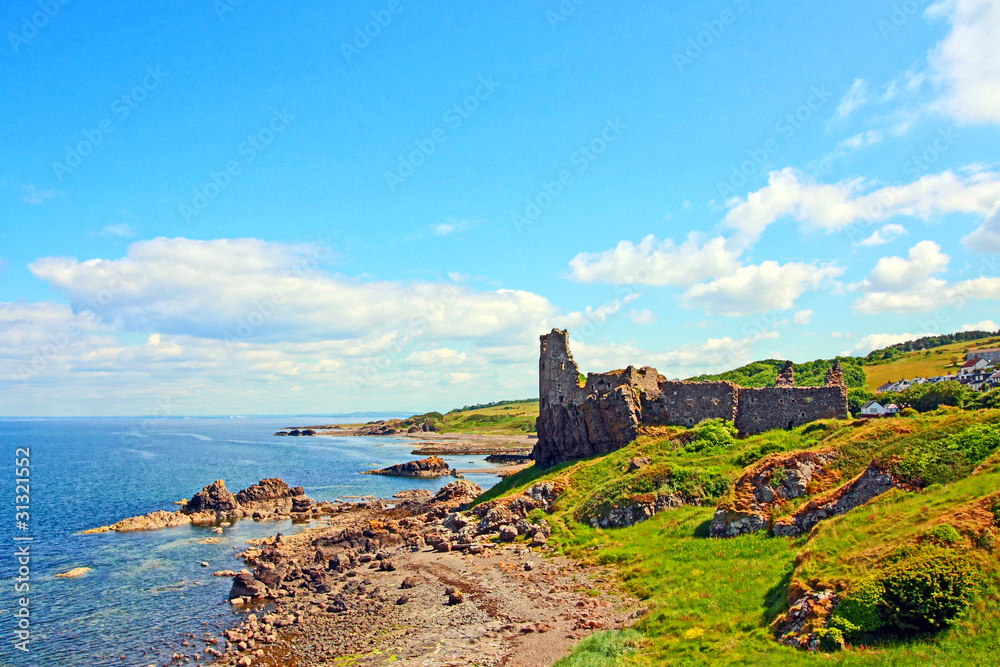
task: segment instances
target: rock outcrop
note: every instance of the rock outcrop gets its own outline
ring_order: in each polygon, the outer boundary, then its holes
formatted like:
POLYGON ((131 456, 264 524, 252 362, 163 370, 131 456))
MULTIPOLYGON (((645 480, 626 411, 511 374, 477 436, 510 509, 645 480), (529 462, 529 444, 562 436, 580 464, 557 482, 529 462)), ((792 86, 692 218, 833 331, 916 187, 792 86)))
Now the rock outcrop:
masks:
POLYGON ((179 512, 169 512, 161 510, 141 516, 131 517, 113 524, 83 531, 84 534, 105 533, 110 531, 127 532, 168 528, 189 524, 202 525, 216 525, 223 521, 252 516, 253 520, 300 519, 313 517, 330 511, 330 505, 326 504, 316 507, 302 487, 291 488, 282 479, 270 478, 260 481, 234 495, 228 491, 223 480, 217 480, 194 495, 191 500, 182 503, 179 512))
POLYGON ((239 508, 236 498, 232 493, 227 490, 223 480, 217 480, 195 494, 181 510, 182 513, 189 515, 202 512, 214 512, 220 514, 228 514, 239 508))
POLYGON ((563 330, 554 329, 540 338, 539 383, 540 411, 536 424, 538 440, 532 452, 537 466, 546 467, 566 461, 608 453, 633 441, 644 426, 680 425, 691 426, 708 419, 732 420, 742 434, 753 434, 776 428, 792 428, 818 419, 847 417, 847 397, 842 370, 836 362, 827 375, 827 385, 823 387, 794 387, 794 368, 789 364, 782 370, 777 387, 742 388, 730 382, 685 382, 668 380, 651 367, 634 368, 587 375, 584 382, 568 346, 568 333, 563 330))
POLYGON ((824 473, 825 469, 836 457, 833 452, 800 452, 789 455, 773 455, 766 458, 740 477, 734 485, 730 496, 714 515, 710 528, 710 536, 715 537, 731 537, 770 529, 774 507, 786 501, 802 497, 807 494, 810 483, 824 473))
POLYGON ((586 518, 591 526, 603 528, 618 528, 627 527, 649 519, 657 513, 670 509, 675 509, 685 505, 700 505, 697 499, 688 498, 680 494, 671 493, 669 494, 649 494, 622 505, 608 508, 598 516, 586 518))
POLYGON ((776 536, 784 536, 795 537, 809 532, 816 524, 825 519, 845 513, 896 487, 904 488, 896 479, 890 469, 879 461, 873 461, 868 468, 848 483, 821 497, 812 499, 803 507, 789 517, 784 517, 774 522, 773 531, 776 536))
POLYGON ((405 477, 432 478, 457 474, 440 456, 431 456, 427 458, 394 465, 381 469, 367 471, 363 474, 370 474, 405 477))

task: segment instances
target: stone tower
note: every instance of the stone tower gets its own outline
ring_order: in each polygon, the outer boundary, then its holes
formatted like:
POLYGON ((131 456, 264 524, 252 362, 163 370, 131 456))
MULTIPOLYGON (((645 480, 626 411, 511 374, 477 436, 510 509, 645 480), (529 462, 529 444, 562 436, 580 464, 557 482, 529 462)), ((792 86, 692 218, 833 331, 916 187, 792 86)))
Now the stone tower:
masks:
POLYGON ((790 361, 786 361, 785 365, 779 373, 776 382, 776 387, 782 387, 789 388, 795 386, 794 373, 794 364, 790 361))

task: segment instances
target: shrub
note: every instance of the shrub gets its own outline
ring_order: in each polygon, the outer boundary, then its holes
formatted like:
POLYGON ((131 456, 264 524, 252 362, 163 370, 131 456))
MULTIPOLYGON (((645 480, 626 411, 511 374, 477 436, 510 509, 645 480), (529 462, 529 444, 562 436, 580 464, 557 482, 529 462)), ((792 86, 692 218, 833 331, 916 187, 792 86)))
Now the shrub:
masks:
POLYGON ((899 413, 900 417, 910 418, 915 417, 919 415, 918 411, 911 407, 907 407, 902 409, 899 413))
POLYGON ((956 549, 927 544, 919 547, 910 545, 897 548, 882 562, 885 566, 882 570, 859 582, 842 598, 829 623, 830 627, 840 630, 849 638, 854 638, 886 628, 901 634, 936 632, 946 627, 968 606, 976 589, 974 570, 968 557, 956 549))
POLYGON ((1000 408, 1000 387, 977 395, 966 402, 966 409, 991 409, 1000 408))
POLYGON ((948 449, 960 451, 969 463, 976 464, 984 460, 1000 446, 1000 428, 995 424, 977 424, 968 428, 963 432, 949 437, 948 449))
POLYGON ((830 627, 840 630, 846 636, 850 638, 876 631, 885 625, 885 604, 883 599, 885 591, 883 584, 877 577, 870 577, 857 582, 841 600, 829 623, 830 627))
POLYGON ((950 524, 942 524, 933 527, 925 531, 921 537, 922 541, 945 546, 952 546, 957 544, 962 540, 961 535, 955 527, 950 524))
POLYGON ((819 640, 819 650, 827 653, 838 652, 843 650, 845 646, 844 636, 840 629, 836 628, 817 629, 816 634, 819 640))
POLYGON ((903 632, 936 632, 948 626, 968 605, 976 587, 974 572, 967 558, 953 549, 928 548, 889 567, 881 577, 884 587, 885 617, 886 623, 903 632))
POLYGON ((921 412, 926 412, 938 409, 943 406, 950 406, 958 408, 963 407, 965 400, 972 395, 969 389, 956 381, 948 381, 935 383, 914 385, 899 394, 899 400, 921 412))
POLYGON ((731 422, 719 419, 701 421, 692 431, 695 438, 685 445, 685 450, 691 452, 708 452, 732 448, 736 443, 736 432, 735 425, 731 422))

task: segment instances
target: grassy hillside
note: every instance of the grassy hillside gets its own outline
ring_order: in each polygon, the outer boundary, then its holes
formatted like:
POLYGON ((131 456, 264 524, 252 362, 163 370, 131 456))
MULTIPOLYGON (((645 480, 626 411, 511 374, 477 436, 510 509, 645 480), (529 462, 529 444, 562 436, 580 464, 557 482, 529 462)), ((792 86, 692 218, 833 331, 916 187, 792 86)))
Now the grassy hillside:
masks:
POLYGON ((988 337, 972 341, 963 341, 931 349, 910 351, 894 359, 865 364, 864 369, 869 387, 873 389, 887 382, 908 378, 955 374, 964 362, 966 353, 976 348, 985 347, 994 347, 1000 345, 1000 338, 988 337))
MULTIPOLYGON (((865 357, 837 357, 845 370, 845 380, 849 388, 866 388, 873 390, 886 382, 909 378, 955 374, 964 362, 966 352, 976 348, 1000 346, 1000 338, 995 333, 975 331, 928 337, 875 350, 865 357)), ((727 380, 746 387, 773 386, 784 361, 770 359, 752 363, 736 369, 716 374, 707 374, 690 378, 697 381, 716 380, 727 380)), ((801 364, 795 364, 796 382, 799 386, 816 386, 821 384, 825 373, 835 359, 821 359, 801 364)))
MULTIPOLYGON (((943 410, 906 419, 871 421, 827 421, 742 439, 727 437, 725 425, 708 422, 692 429, 663 429, 609 455, 566 464, 544 471, 529 468, 497 485, 481 501, 527 488, 540 479, 557 481, 566 489, 547 518, 554 528, 550 543, 571 556, 603 567, 622 590, 643 600, 648 609, 632 631, 603 633, 582 643, 560 666, 639 665, 991 665, 1000 646, 1000 589, 996 545, 1000 480, 1000 410, 943 410), (838 451, 833 479, 847 480, 877 456, 891 463, 897 474, 909 476, 914 492, 891 492, 844 515, 822 522, 807 536, 795 539, 770 537, 761 533, 729 539, 708 538, 708 527, 718 504, 747 466, 797 450, 838 451), (891 625, 855 638, 845 651, 830 654, 808 653, 778 644, 770 627, 793 599, 810 590, 832 588, 847 597, 867 590, 872 580, 896 582, 916 573, 955 562, 975 586, 959 615, 942 632, 901 635, 891 625), (700 500, 703 504, 662 511, 646 521, 626 528, 604 529, 592 527, 587 519, 607 506, 620 506, 658 494, 678 492, 700 500), (633 473, 624 473, 630 458, 648 455, 650 464, 633 473)), ((782 515, 795 511, 804 498, 776 510, 782 515)))
POLYGON ((405 420, 400 420, 400 423, 420 425, 425 421, 432 423, 437 432, 445 433, 449 432, 514 435, 521 435, 535 433, 535 421, 539 413, 539 401, 535 399, 519 401, 504 401, 483 405, 469 406, 451 411, 443 415, 437 411, 413 416, 405 420))

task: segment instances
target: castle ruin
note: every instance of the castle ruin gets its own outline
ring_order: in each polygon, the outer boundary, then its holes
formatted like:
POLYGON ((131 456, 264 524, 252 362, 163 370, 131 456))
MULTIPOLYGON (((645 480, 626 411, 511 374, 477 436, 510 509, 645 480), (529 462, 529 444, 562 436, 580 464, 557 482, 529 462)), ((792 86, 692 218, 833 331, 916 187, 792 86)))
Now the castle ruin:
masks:
POLYGON ((795 387, 791 362, 782 370, 775 387, 744 388, 728 381, 694 382, 668 380, 651 367, 636 368, 589 374, 581 387, 579 369, 569 349, 567 331, 555 329, 540 338, 539 385, 540 413, 536 423, 538 439, 532 454, 538 466, 547 467, 565 461, 607 453, 634 441, 643 426, 668 425, 692 426, 704 420, 718 418, 733 421, 741 434, 750 435, 777 428, 789 429, 819 419, 848 417, 847 390, 839 361, 829 370, 824 387, 795 387))

